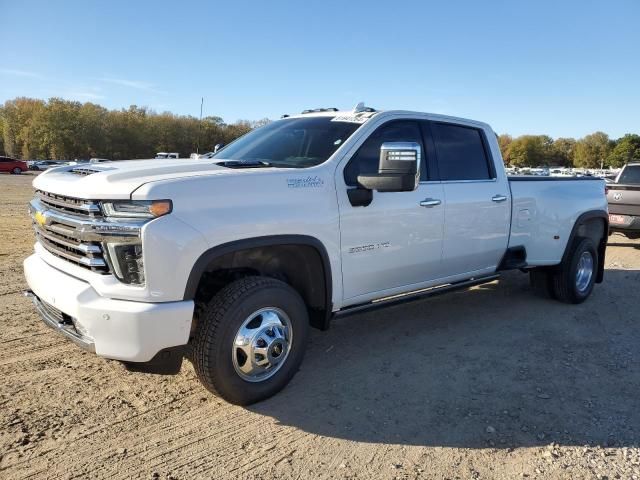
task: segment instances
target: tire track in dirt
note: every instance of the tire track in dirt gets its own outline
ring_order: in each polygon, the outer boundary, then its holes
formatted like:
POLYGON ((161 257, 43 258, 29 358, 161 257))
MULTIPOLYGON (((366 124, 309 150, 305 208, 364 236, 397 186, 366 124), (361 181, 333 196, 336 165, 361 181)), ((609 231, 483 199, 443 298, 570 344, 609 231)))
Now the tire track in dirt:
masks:
MULTIPOLYGON (((148 416, 154 416, 154 414, 167 420, 167 414, 163 410, 178 402, 183 401, 198 394, 199 393, 195 392, 185 398, 178 399, 169 401, 121 419, 89 430, 83 433, 72 440, 64 443, 65 449, 72 447, 69 455, 62 459, 65 464, 73 456, 80 458, 89 458, 90 454, 95 452, 95 442, 100 440, 101 435, 108 438, 112 437, 113 430, 119 430, 118 427, 131 423, 136 423, 148 416)), ((142 432, 146 433, 158 428, 158 423, 149 421, 144 423, 148 425, 141 430, 133 428, 129 429, 124 435, 118 438, 118 442, 123 442, 129 438, 135 438, 142 432)), ((4 468, 0 468, 0 471, 7 468, 19 466, 29 462, 27 459, 10 465, 4 468)), ((42 451, 41 455, 45 457, 51 453, 55 453, 57 449, 51 449, 42 451)), ((100 442, 103 448, 109 447, 109 442, 105 443, 100 442)))
POLYGON ((4 360, 0 356, 0 375, 5 373, 1 367, 6 367, 11 366, 12 369, 24 370, 25 366, 19 364, 26 362, 35 362, 39 360, 45 360, 53 356, 60 356, 61 353, 66 352, 70 352, 78 348, 67 342, 62 342, 56 341, 45 347, 47 350, 39 350, 35 351, 31 348, 25 348, 24 351, 18 351, 18 355, 14 357, 7 355, 4 360))

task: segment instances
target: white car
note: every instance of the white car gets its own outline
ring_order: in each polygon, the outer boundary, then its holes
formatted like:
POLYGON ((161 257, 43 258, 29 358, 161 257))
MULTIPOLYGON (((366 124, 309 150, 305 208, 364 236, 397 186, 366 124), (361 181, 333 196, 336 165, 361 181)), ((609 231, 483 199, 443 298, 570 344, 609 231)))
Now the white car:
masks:
POLYGON ((206 387, 233 403, 248 404, 273 395, 288 383, 300 366, 311 326, 326 330, 332 318, 493 281, 506 269, 528 271, 534 291, 570 304, 583 302, 603 279, 608 220, 604 181, 596 178, 506 177, 495 133, 485 122, 407 111, 377 111, 360 105, 352 111, 318 110, 274 121, 239 138, 209 160, 131 161, 97 165, 79 175, 70 167, 43 173, 33 181, 37 194, 29 206, 36 229, 35 253, 24 261, 24 272, 36 307, 45 322, 82 347, 102 357, 124 361, 133 369, 176 372, 188 345, 198 375, 206 387))
POLYGON ((52 161, 33 161, 29 166, 29 170, 40 171, 44 171, 49 169, 68 165, 68 162, 52 161))

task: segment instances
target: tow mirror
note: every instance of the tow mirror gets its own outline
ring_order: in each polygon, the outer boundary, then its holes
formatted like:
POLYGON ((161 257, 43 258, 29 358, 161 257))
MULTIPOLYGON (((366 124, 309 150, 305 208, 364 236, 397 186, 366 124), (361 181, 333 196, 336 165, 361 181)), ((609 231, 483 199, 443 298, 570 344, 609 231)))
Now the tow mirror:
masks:
POLYGON ((416 189, 419 183, 419 176, 421 156, 421 146, 415 142, 386 142, 381 145, 380 152, 378 174, 364 174, 358 175, 357 180, 360 186, 369 190, 376 190, 380 192, 393 192, 412 191, 416 189))

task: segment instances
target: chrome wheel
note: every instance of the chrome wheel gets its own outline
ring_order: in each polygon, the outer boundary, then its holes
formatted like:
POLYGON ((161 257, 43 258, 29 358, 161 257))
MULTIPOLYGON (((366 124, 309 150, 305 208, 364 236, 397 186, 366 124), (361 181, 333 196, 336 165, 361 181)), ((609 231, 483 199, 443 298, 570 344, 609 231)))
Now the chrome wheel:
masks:
POLYGON ((592 254, 588 251, 584 251, 581 255, 577 264, 576 277, 575 281, 578 292, 583 293, 588 289, 593 275, 594 261, 592 254))
POLYGON ((292 334, 291 321, 285 312, 275 307, 266 307, 255 312, 246 319, 238 330, 235 336, 232 349, 232 359, 236 373, 245 380, 251 382, 260 382, 272 377, 284 364, 288 356, 292 342, 292 334))

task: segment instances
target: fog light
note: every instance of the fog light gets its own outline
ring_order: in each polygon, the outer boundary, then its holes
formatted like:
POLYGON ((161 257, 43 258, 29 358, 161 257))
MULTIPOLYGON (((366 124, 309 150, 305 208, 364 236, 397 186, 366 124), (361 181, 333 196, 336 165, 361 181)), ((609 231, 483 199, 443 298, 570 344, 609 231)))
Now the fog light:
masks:
POLYGON ((130 244, 118 244, 108 243, 107 249, 111 266, 116 277, 124 283, 141 285, 145 283, 144 273, 144 269, 142 251, 142 245, 138 243, 130 244))

